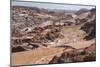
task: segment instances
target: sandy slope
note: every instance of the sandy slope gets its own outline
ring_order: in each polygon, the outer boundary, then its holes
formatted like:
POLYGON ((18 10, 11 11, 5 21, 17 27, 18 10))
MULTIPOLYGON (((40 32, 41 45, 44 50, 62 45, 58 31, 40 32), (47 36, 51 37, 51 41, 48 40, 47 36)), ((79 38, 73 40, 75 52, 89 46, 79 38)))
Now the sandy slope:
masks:
MULTIPOLYGON (((12 55, 12 65, 20 65, 33 64, 48 64, 48 63, 55 55, 59 55, 59 54, 63 53, 63 52, 65 48, 57 47, 51 47, 49 48, 42 48, 29 51, 14 53, 12 55)), ((95 42, 92 40, 90 41, 81 41, 74 43, 70 43, 69 45, 77 49, 84 48, 89 46, 93 43, 95 42)), ((68 49, 66 49, 66 51, 73 50, 70 48, 68 49)))
POLYGON ((64 48, 39 48, 41 49, 37 49, 29 51, 22 52, 14 53, 12 55, 12 65, 22 65, 29 64, 33 64, 37 63, 37 61, 45 57, 57 55, 56 54, 62 53, 62 50, 64 50, 64 48))

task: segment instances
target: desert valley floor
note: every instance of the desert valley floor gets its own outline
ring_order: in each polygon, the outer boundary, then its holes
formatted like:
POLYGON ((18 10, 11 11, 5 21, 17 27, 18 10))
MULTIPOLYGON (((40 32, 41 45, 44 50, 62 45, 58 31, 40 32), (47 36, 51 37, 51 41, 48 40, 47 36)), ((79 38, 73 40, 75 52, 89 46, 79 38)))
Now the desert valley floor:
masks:
POLYGON ((95 42, 96 36, 95 32, 96 26, 96 9, 94 8, 89 10, 87 9, 81 9, 77 11, 71 11, 57 10, 53 10, 45 9, 34 7, 16 6, 12 6, 11 13, 11 62, 12 66, 21 65, 25 65, 44 64, 50 64, 63 63, 82 62, 91 61, 95 61, 96 59, 96 40, 95 42))

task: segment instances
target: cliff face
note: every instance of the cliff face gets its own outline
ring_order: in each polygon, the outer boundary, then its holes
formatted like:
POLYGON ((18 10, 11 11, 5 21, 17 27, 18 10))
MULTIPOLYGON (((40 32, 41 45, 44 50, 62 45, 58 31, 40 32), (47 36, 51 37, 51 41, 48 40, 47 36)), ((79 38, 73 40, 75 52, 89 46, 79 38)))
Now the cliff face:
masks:
MULTIPOLYGON (((71 13, 73 12, 70 13, 66 11, 57 11, 57 12, 54 10, 51 11, 47 9, 42 9, 34 7, 33 8, 31 7, 14 6, 12 7, 11 20, 11 41, 12 57, 13 65, 39 64, 59 63, 72 62, 92 61, 95 61, 96 56, 95 55, 95 36, 96 30, 95 32, 96 26, 96 10, 94 9, 88 10, 84 12, 84 11, 79 14, 75 14, 75 12, 71 13), (26 62, 31 61, 28 63, 26 62), (22 57, 25 56, 25 58, 22 57), (36 59, 31 59, 34 58, 36 59), (21 60, 18 60, 19 59, 21 60)), ((79 10, 78 12, 80 12, 79 10)))

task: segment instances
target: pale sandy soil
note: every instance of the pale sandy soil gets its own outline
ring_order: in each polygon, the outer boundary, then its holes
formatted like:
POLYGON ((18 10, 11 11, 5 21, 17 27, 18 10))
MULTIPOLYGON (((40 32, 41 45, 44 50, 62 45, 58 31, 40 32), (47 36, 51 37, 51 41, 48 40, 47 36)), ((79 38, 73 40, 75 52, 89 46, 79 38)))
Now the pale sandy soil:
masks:
MULTIPOLYGON (((57 47, 53 48, 55 47, 50 47, 52 48, 45 48, 37 49, 29 51, 14 53, 12 55, 12 65, 20 65, 33 64, 48 64, 51 59, 56 55, 58 55, 62 53, 63 53, 63 52, 65 48, 61 48, 57 47)), ((93 43, 90 41, 80 41, 79 43, 77 42, 72 44, 71 42, 70 46, 72 46, 77 49, 84 48, 89 46, 93 43)), ((70 49, 66 49, 66 51, 74 50, 70 48, 68 48, 70 49)))
MULTIPOLYGON (((61 52, 65 49, 63 48, 40 48, 42 49, 38 49, 24 52, 14 53, 12 55, 12 64, 15 65, 19 65, 30 64, 34 64, 38 62, 38 60, 42 60, 40 59, 48 57, 52 56, 52 57, 56 55, 56 54, 63 53, 61 52)), ((49 59, 50 59, 50 58, 49 57, 49 59)))

